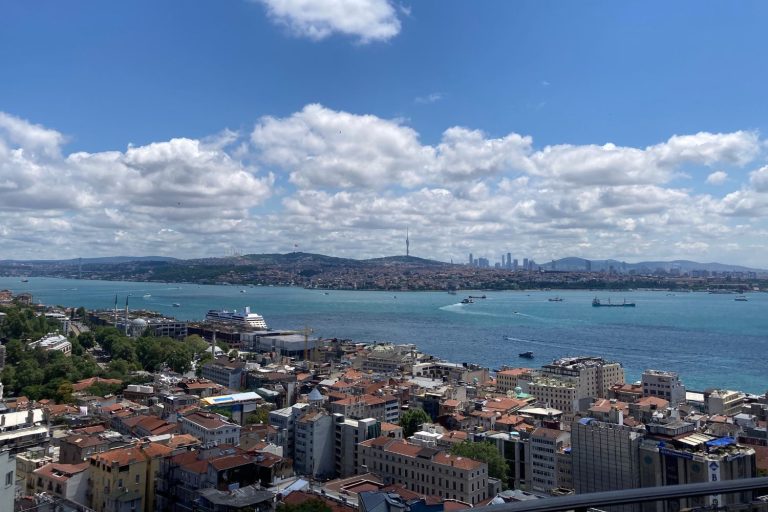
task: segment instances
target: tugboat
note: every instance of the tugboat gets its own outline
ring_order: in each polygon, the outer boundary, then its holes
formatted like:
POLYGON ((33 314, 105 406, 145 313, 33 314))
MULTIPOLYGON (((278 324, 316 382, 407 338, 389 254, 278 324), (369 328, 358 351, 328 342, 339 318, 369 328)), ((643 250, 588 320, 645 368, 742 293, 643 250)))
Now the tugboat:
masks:
POLYGON ((474 303, 474 300, 471 298, 467 297, 467 298, 462 299, 460 303, 463 304, 470 304, 474 303))
POLYGON ((528 351, 520 353, 519 352, 519 357, 529 359, 533 359, 534 357, 534 355, 532 351, 528 351))

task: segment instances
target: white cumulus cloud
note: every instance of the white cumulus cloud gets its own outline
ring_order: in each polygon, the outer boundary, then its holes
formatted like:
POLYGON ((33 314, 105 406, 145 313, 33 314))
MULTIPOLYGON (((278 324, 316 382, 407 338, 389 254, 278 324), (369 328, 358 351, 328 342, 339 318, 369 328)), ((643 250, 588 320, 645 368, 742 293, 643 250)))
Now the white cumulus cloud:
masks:
POLYGON ((728 178, 728 174, 723 171, 716 171, 711 173, 707 176, 706 183, 714 185, 720 185, 726 182, 728 178))
POLYGON ((400 33, 401 25, 395 8, 389 0, 258 0, 265 5, 269 16, 273 21, 288 28, 294 34, 314 40, 322 40, 334 34, 340 34, 357 38, 362 43, 388 40, 400 33))

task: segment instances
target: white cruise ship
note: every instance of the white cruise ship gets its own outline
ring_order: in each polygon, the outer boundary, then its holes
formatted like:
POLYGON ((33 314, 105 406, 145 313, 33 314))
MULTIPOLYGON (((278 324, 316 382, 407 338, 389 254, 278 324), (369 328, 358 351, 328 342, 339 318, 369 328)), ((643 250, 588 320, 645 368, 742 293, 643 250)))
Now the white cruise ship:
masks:
POLYGON ((206 315, 206 321, 224 323, 245 327, 258 330, 267 330, 268 328, 264 318, 259 314, 251 312, 250 307, 245 307, 244 312, 221 310, 209 310, 206 315))

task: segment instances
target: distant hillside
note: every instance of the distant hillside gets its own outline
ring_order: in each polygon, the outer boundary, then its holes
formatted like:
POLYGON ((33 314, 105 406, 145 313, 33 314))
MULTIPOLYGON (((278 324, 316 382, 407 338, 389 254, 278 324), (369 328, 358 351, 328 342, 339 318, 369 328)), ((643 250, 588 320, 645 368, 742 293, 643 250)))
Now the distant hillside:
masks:
POLYGON ((752 272, 765 273, 767 270, 719 263, 701 263, 688 260, 658 261, 646 261, 635 263, 629 263, 612 259, 604 260, 589 260, 577 257, 567 257, 543 264, 542 267, 547 270, 574 271, 584 271, 589 269, 594 272, 606 271, 612 268, 621 272, 627 272, 633 270, 639 273, 651 273, 661 270, 668 273, 674 269, 679 269, 681 273, 690 272, 696 270, 701 270, 721 272, 725 271, 734 272, 752 272))
POLYGON ((150 261, 166 262, 175 261, 181 261, 176 258, 160 256, 116 256, 114 257, 104 257, 75 259, 53 260, 0 260, 0 265, 11 265, 15 264, 22 265, 58 265, 63 266, 67 265, 92 264, 118 264, 131 262, 150 261))

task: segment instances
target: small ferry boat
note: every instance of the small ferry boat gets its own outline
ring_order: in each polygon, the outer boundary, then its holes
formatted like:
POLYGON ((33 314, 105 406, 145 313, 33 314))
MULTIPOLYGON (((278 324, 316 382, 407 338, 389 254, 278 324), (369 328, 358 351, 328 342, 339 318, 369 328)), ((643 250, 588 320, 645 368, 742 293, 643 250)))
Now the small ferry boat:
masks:
POLYGON ((180 303, 174 303, 173 302, 172 307, 179 307, 181 306, 180 303))
POLYGON ((737 301, 744 302, 749 300, 744 296, 742 295, 743 296, 739 296, 735 298, 734 297, 734 301, 737 301))
POLYGON ((533 359, 534 357, 534 355, 532 351, 528 351, 520 353, 519 352, 519 357, 529 359, 533 359))
POLYGON ((602 303, 599 299, 595 297, 592 302, 592 307, 634 307, 637 305, 633 302, 628 302, 627 303, 625 299, 622 303, 611 303, 610 300, 606 303, 602 303))
POLYGON ((466 298, 462 299, 460 303, 463 304, 470 304, 474 303, 474 301, 473 299, 468 297, 469 298, 466 298))
POLYGON ((548 299, 549 302, 562 302, 564 299, 558 296, 557 297, 549 298, 548 299))
POLYGON ((486 295, 485 294, 481 296, 473 296, 471 295, 467 298, 472 299, 486 299, 486 295))

